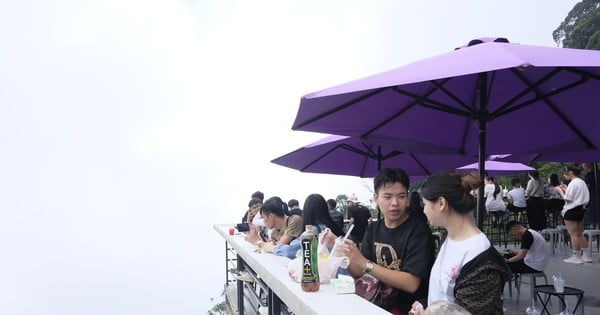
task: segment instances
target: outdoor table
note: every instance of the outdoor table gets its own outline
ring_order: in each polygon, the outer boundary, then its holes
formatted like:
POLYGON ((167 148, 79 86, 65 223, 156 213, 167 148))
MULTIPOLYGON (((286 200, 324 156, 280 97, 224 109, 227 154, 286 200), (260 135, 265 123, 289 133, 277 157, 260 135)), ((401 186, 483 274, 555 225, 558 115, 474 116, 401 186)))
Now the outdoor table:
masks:
POLYGON ((563 312, 567 307, 565 301, 565 296, 577 296, 577 302, 573 311, 575 314, 579 305, 584 294, 583 290, 565 286, 564 291, 559 293, 555 289, 553 285, 539 285, 535 287, 536 293, 540 301, 542 301, 543 310, 542 310, 541 314, 550 314, 549 310, 547 309, 547 305, 550 300, 551 296, 557 296, 561 302, 562 310, 563 312), (542 298, 541 294, 545 294, 545 299, 542 298))

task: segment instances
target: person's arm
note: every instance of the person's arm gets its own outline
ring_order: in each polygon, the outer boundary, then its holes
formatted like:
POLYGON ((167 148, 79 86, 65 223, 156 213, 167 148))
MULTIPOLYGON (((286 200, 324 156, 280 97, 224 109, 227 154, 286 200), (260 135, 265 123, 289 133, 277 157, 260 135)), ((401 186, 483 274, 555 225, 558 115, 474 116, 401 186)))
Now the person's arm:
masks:
POLYGON ((560 185, 555 187, 555 190, 559 193, 560 197, 566 201, 571 201, 567 199, 566 194, 566 186, 563 184, 560 185))
POLYGON ((277 243, 278 244, 289 244, 293 240, 301 235, 303 231, 302 226, 302 217, 295 215, 288 217, 287 224, 283 234, 277 243))
POLYGON ((521 238, 521 247, 519 251, 514 253, 516 254, 516 255, 507 259, 506 260, 507 263, 511 263, 521 261, 525 258, 528 252, 531 248, 533 244, 534 239, 533 236, 530 231, 525 231, 521 238))
POLYGON ((529 180, 526 187, 525 194, 526 197, 530 196, 531 192, 532 194, 533 186, 533 180, 529 180))
POLYGON ((289 243, 289 245, 284 244, 280 244, 274 245, 271 252, 279 256, 283 256, 287 257, 291 259, 295 258, 298 251, 301 247, 301 238, 296 238, 289 243))
POLYGON ((413 293, 419 288, 421 279, 411 273, 389 269, 381 266, 369 260, 363 256, 356 245, 350 240, 346 240, 346 244, 338 246, 350 260, 350 264, 347 269, 351 276, 358 278, 365 274, 365 271, 369 262, 373 265, 373 269, 369 273, 376 278, 385 283, 391 286, 406 292, 413 293))
POLYGON ((254 224, 248 222, 249 228, 248 232, 245 238, 247 242, 248 242, 254 245, 258 245, 258 242, 261 241, 258 230, 254 224))
POLYGON ((522 261, 526 255, 528 251, 528 249, 525 249, 521 248, 517 253, 516 251, 516 255, 506 260, 507 263, 512 263, 520 261, 522 261))
POLYGON ((504 281, 500 273, 496 270, 489 268, 481 268, 473 273, 475 274, 468 276, 470 280, 455 284, 458 286, 454 288, 455 298, 455 302, 466 309, 472 314, 485 314, 489 312, 489 305, 491 305, 498 300, 497 292, 501 292, 504 285, 504 281))

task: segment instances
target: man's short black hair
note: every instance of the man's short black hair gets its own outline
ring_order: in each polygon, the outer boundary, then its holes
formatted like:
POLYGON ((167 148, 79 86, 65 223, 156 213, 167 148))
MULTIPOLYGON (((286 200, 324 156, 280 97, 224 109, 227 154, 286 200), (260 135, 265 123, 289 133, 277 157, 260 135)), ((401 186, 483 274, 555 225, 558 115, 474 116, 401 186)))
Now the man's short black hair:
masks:
POLYGON ((299 206, 299 201, 295 199, 290 199, 288 202, 288 207, 291 208, 298 206, 299 206))
POLYGON ((522 226, 524 225, 520 222, 515 220, 512 220, 507 223, 505 227, 506 231, 506 232, 510 232, 510 231, 513 227, 522 226))

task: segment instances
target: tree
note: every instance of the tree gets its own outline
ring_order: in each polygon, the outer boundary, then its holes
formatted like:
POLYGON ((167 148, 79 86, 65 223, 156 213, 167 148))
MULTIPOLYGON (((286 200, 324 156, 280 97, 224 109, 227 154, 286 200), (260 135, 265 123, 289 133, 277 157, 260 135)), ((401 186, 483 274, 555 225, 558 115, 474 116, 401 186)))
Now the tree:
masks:
POLYGON ((567 48, 590 49, 600 50, 600 0, 583 0, 574 6, 565 19, 553 33, 553 39, 558 45, 567 48))
MULTIPOLYGON (((221 296, 222 300, 217 302, 206 314, 209 315, 224 315, 230 313, 227 302, 225 298, 225 292, 226 288, 222 291, 221 296)), ((213 302, 216 300, 213 298, 211 298, 211 302, 213 302)))

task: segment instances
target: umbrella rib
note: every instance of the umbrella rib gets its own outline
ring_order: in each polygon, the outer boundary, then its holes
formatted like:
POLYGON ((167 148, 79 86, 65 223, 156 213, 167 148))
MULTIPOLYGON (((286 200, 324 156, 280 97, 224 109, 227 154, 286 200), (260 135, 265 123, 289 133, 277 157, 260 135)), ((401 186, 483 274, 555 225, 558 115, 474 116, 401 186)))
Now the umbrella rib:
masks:
POLYGON ((431 173, 428 168, 423 165, 420 160, 419 161, 413 153, 409 153, 410 157, 425 171, 426 175, 431 175, 431 173))
MULTIPOLYGON (((408 105, 401 110, 392 115, 383 121, 382 122, 361 135, 360 138, 364 139, 368 138, 368 136, 381 127, 385 125, 399 116, 403 114, 410 109, 418 104, 418 101, 416 101, 411 104, 408 105)), ((392 90, 396 92, 396 87, 393 87, 392 90)), ((432 93, 435 91, 432 91, 428 93, 432 93)))
MULTIPOLYGON (((456 102, 463 107, 466 111, 471 113, 473 115, 475 114, 472 108, 471 108, 462 100, 445 88, 443 84, 439 84, 437 81, 433 80, 429 82, 434 85, 437 88, 456 102)), ((447 81, 443 83, 445 84, 447 81)))
POLYGON ((586 71, 580 69, 565 67, 566 68, 561 68, 561 70, 571 72, 582 76, 591 78, 595 80, 600 80, 600 75, 599 75, 586 71))
MULTIPOLYGON (((541 92, 534 88, 533 88, 536 95, 541 95, 540 100, 542 100, 558 117, 561 120, 580 138, 580 140, 584 142, 589 149, 596 150, 595 145, 591 142, 589 138, 584 135, 578 127, 561 112, 559 108, 550 100, 550 96, 556 93, 549 93, 545 95, 541 92)), ((571 84, 560 89, 571 88, 571 86, 575 86, 587 81, 589 79, 583 75, 580 80, 571 84)), ((522 81, 528 85, 530 85, 526 78, 521 75, 517 73, 517 77, 519 77, 522 81)))
POLYGON ((331 109, 313 117, 292 127, 295 130, 300 129, 307 125, 311 124, 315 122, 331 115, 338 111, 342 110, 355 104, 379 94, 389 89, 389 87, 386 87, 377 89, 360 97, 353 99, 350 101, 335 107, 331 109))
POLYGON ((500 111, 500 108, 491 114, 496 118, 507 114, 525 107, 530 105, 541 100, 544 100, 555 95, 557 95, 587 81, 587 78, 583 77, 577 81, 569 84, 557 89, 554 89, 550 92, 546 94, 536 93, 536 97, 509 108, 506 108, 506 106, 503 106, 504 110, 500 111))
POLYGON ((535 88, 539 86, 550 79, 556 75, 559 71, 556 69, 552 71, 540 79, 534 84, 530 84, 523 80, 522 76, 517 68, 512 68, 511 71, 513 74, 526 84, 527 88, 523 90, 505 103, 505 104, 501 106, 491 114, 492 117, 496 117, 501 116, 512 111, 508 111, 505 113, 504 111, 519 100, 532 91, 535 91, 535 88))
POLYGON ((325 152, 314 159, 309 163, 300 169, 301 172, 304 172, 313 165, 328 155, 335 150, 343 146, 341 145, 337 145, 333 147, 325 152))
MULTIPOLYGON (((412 98, 416 99, 415 103, 411 104, 410 108, 415 105, 419 104, 424 107, 439 111, 447 112, 448 113, 471 118, 473 117, 473 113, 464 111, 450 106, 446 104, 427 98, 433 92, 438 90, 435 89, 426 95, 420 95, 416 94, 403 90, 397 87, 395 87, 392 89, 396 92, 412 98)), ((393 118, 397 117, 395 115, 393 118)))

